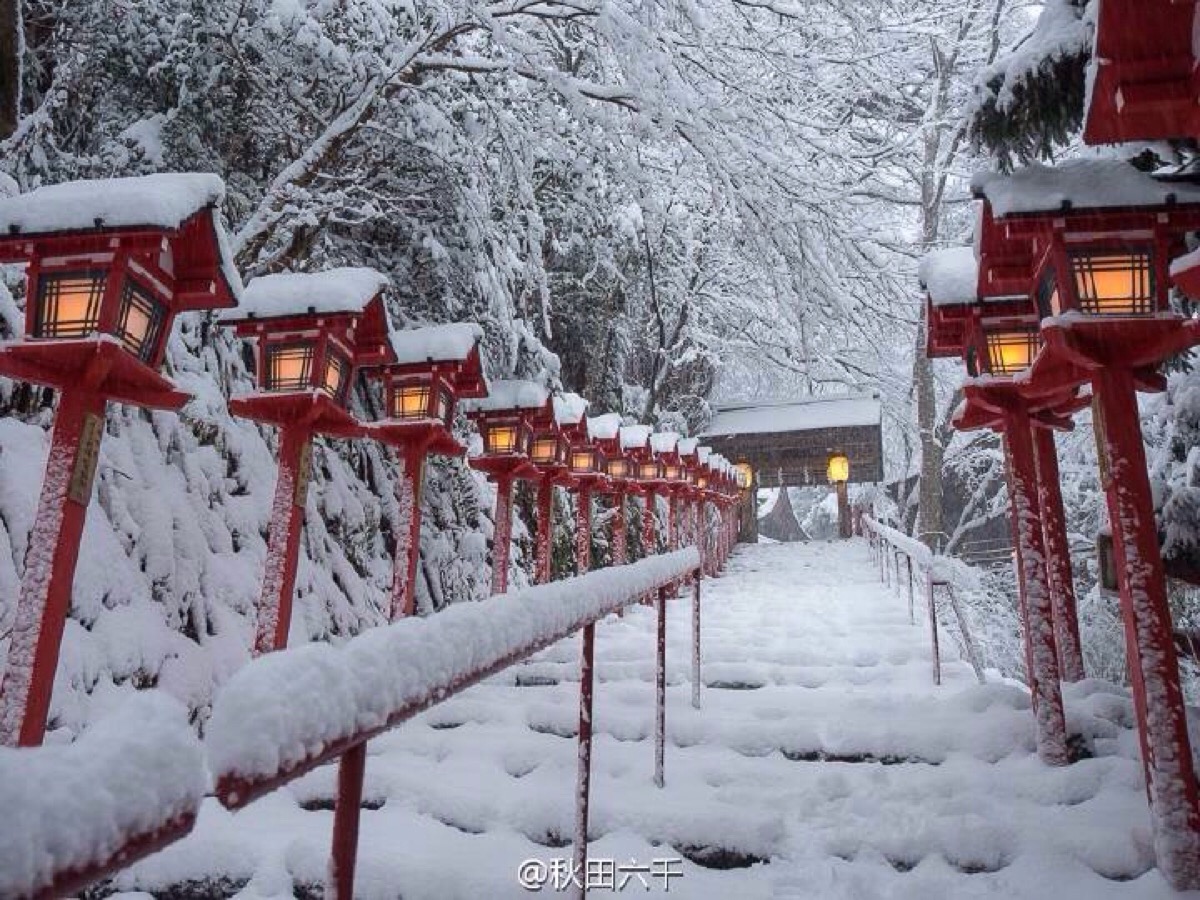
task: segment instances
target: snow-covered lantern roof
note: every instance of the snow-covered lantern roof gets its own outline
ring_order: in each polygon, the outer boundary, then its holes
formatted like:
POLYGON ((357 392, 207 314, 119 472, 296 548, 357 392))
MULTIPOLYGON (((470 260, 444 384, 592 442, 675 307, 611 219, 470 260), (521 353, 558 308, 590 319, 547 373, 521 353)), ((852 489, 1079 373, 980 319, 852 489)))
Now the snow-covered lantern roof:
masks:
POLYGON ((971 310, 978 298, 979 265, 973 247, 952 247, 933 251, 925 255, 919 263, 918 276, 922 287, 926 293, 925 313, 926 319, 926 356, 930 358, 953 358, 961 356, 965 352, 966 326, 971 310))
POLYGON ((479 398, 487 395, 487 384, 483 375, 480 347, 483 330, 475 323, 451 323, 391 332, 392 362, 368 370, 368 375, 383 382, 387 414, 386 419, 369 427, 381 438, 394 445, 421 446, 428 452, 459 456, 465 450, 449 433, 458 400, 479 398))
POLYGON ((0 262, 27 265, 28 282, 24 341, 7 345, 0 360, 0 372, 28 381, 55 386, 80 383, 97 353, 106 357, 100 394, 146 406, 178 407, 185 399, 158 373, 175 315, 183 312, 231 307, 243 290, 228 246, 219 211, 225 185, 216 175, 191 173, 66 182, 0 200, 0 262))
POLYGON ((344 267, 309 273, 277 273, 253 278, 246 287, 238 307, 221 312, 220 323, 233 328, 239 337, 255 340, 258 397, 239 402, 238 413, 262 421, 281 423, 292 417, 309 414, 306 398, 323 394, 333 406, 345 411, 355 371, 362 367, 390 363, 394 358, 383 294, 389 283, 386 276, 370 268, 344 267))
POLYGON ((1196 101, 1196 4, 1165 0, 1106 0, 1097 7, 1092 58, 1088 73, 1088 107, 1085 114, 1084 139, 1088 144, 1110 144, 1200 137, 1200 123, 1196 101))

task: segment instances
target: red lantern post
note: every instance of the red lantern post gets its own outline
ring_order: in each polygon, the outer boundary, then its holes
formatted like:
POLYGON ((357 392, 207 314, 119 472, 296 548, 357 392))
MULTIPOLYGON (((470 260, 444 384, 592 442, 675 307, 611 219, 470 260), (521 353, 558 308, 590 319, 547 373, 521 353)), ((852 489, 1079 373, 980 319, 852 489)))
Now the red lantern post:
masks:
MULTIPOLYGON (((1033 473, 1025 473, 1036 486, 1048 594, 1050 598, 1061 681, 1077 681, 1083 677, 1083 662, 1070 560, 1052 428, 1072 428, 1069 417, 1088 402, 1072 386, 1031 405, 1025 402, 1011 382, 1028 370, 1041 345, 1036 307, 1030 296, 1032 259, 1028 243, 1008 238, 985 207, 980 235, 983 264, 977 263, 972 248, 957 248, 933 252, 922 262, 922 278, 927 288, 927 355, 933 357, 962 356, 972 377, 985 375, 983 395, 975 389, 979 402, 974 408, 970 402, 960 411, 955 425, 961 429, 988 428, 1003 432, 1005 409, 1030 419, 1036 466, 1033 473)), ((1023 633, 1028 636, 1030 625, 1021 608, 1023 633)), ((1013 543, 1019 554, 1020 539, 1013 543)))
POLYGON ((36 746, 43 740, 86 513, 93 487, 108 400, 154 409, 178 410, 189 398, 159 373, 174 318, 181 312, 232 307, 242 286, 225 247, 218 210, 225 191, 218 177, 198 174, 163 174, 142 177, 65 183, 0 201, 0 262, 27 265, 25 338, 0 346, 0 375, 58 389, 60 396, 40 500, 30 538, 10 646, 0 686, 0 745, 36 746))
POLYGON ((550 403, 550 397, 545 388, 531 381, 507 380, 493 383, 488 397, 472 402, 468 415, 477 423, 483 439, 483 453, 470 460, 470 466, 486 473, 497 489, 494 523, 491 590, 493 595, 507 593, 512 526, 512 487, 517 479, 537 477, 538 472, 530 460, 533 431, 532 423, 550 403))
POLYGON ((387 417, 365 427, 365 433, 398 450, 403 461, 397 480, 398 528, 394 558, 393 585, 390 617, 392 621, 415 613, 416 572, 420 554, 421 497, 427 455, 463 456, 465 449, 450 433, 457 400, 486 397, 488 388, 483 376, 479 346, 483 331, 473 323, 455 323, 392 333, 391 340, 393 363, 369 372, 383 383, 387 417))
POLYGON ((671 551, 678 549, 679 543, 679 490, 684 481, 684 470, 678 454, 679 435, 674 432, 658 432, 650 436, 651 449, 663 467, 660 493, 664 495, 667 503, 667 549, 671 551))
POLYGON ((279 466, 272 510, 266 564, 258 607, 254 653, 259 654, 286 647, 293 608, 299 545, 310 478, 313 436, 359 437, 361 425, 346 409, 355 373, 360 366, 389 362, 388 323, 382 297, 387 277, 369 268, 340 268, 317 273, 281 273, 257 278, 248 283, 240 306, 223 314, 220 320, 242 338, 255 340, 257 391, 231 400, 228 407, 233 414, 280 428, 279 466))
POLYGON ((589 432, 604 457, 604 471, 607 477, 607 492, 612 498, 613 516, 611 526, 612 561, 614 565, 625 565, 628 560, 627 522, 626 515, 626 498, 630 491, 633 467, 622 447, 621 436, 621 417, 617 414, 608 414, 589 419, 589 432))
POLYGON ((535 550, 535 583, 542 584, 552 580, 551 556, 553 535, 554 501, 556 487, 573 487, 569 469, 570 445, 563 428, 578 424, 586 412, 587 401, 574 393, 553 396, 551 405, 534 417, 534 434, 530 459, 537 471, 536 482, 537 486, 535 550))
POLYGON ((1183 233, 1200 228, 1200 188, 1172 182, 1160 182, 1122 162, 1086 160, 1051 168, 1036 166, 1007 175, 977 177, 975 187, 1012 240, 1029 240, 1037 266, 1033 277, 1045 344, 1021 386, 1023 396, 1036 402, 1074 385, 1092 383, 1106 465, 1102 467, 1110 515, 1133 688, 1160 868, 1175 887, 1200 887, 1200 790, 1191 762, 1191 751, 1136 399, 1136 390, 1162 390, 1166 381, 1155 370, 1163 360, 1200 342, 1200 322, 1184 319, 1168 309, 1169 262, 1185 252, 1183 233))
POLYGON ((592 438, 590 420, 584 419, 579 425, 567 430, 571 443, 569 462, 570 472, 577 494, 575 537, 576 573, 582 575, 590 569, 591 555, 591 533, 592 501, 594 494, 608 489, 609 481, 605 473, 606 465, 604 453, 592 438))

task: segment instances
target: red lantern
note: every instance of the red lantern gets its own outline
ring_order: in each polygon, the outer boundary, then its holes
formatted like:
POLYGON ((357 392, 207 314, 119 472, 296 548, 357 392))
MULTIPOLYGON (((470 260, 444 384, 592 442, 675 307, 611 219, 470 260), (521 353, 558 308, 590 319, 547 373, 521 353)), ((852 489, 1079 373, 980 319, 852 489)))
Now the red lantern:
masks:
POLYGON ((421 501, 426 457, 430 454, 461 457, 466 450, 453 436, 450 428, 458 399, 478 399, 488 395, 479 352, 483 331, 474 323, 455 323, 393 332, 391 338, 392 363, 369 370, 367 374, 383 383, 387 417, 364 427, 367 434, 399 451, 404 462, 397 481, 397 501, 400 517, 394 556, 391 620, 415 613, 415 585, 420 546, 421 501))
POLYGON ((157 409, 177 409, 189 398, 158 372, 175 315, 184 312, 233 306, 242 287, 223 239, 218 210, 225 191, 219 177, 199 174, 162 174, 142 177, 65 183, 0 200, 0 262, 27 266, 26 324, 24 338, 0 346, 0 375, 59 389, 60 396, 45 477, 12 631, 13 636, 0 688, 0 744, 30 746, 42 741, 87 508, 91 497, 108 400, 157 409))
POLYGON ((497 497, 495 510, 492 565, 492 594, 506 593, 511 539, 512 517, 511 505, 513 481, 524 478, 537 479, 540 473, 530 458, 535 422, 544 422, 553 415, 550 395, 543 386, 530 381, 500 381, 493 383, 488 396, 471 404, 468 414, 477 424, 483 439, 483 453, 470 459, 470 466, 486 473, 497 486, 497 497))
POLYGON ((354 376, 361 365, 375 365, 392 359, 388 322, 381 295, 388 283, 385 276, 371 269, 342 268, 313 273, 281 273, 259 277, 249 282, 239 306, 222 314, 220 321, 240 337, 255 341, 257 392, 229 400, 231 413, 280 428, 279 464, 273 512, 282 518, 271 522, 264 581, 257 611, 255 653, 264 653, 286 646, 290 627, 298 553, 311 469, 312 440, 314 436, 357 437, 363 428, 346 408, 354 376))

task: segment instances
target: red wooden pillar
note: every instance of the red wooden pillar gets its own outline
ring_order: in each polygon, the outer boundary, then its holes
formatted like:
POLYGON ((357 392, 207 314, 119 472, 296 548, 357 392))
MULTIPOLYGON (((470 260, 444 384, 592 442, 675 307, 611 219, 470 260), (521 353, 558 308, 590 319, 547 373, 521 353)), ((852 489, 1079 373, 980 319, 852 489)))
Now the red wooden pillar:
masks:
POLYGON ((300 537, 302 533, 311 459, 312 431, 302 426, 283 427, 280 435, 279 466, 272 510, 265 572, 257 612, 255 647, 256 655, 286 647, 292 614, 300 537))
POLYGON ((83 390, 71 390, 61 393, 37 513, 30 536, 12 636, 0 690, 0 746, 39 746, 44 736, 66 618, 70 608, 73 580, 104 427, 105 399, 99 394, 83 390))
POLYGON ((550 478, 544 477, 538 481, 536 518, 535 557, 535 583, 544 584, 551 581, 551 559, 554 505, 554 485, 550 478))
POLYGON ((366 741, 348 749, 339 759, 338 778, 338 791, 335 805, 333 830, 332 851, 327 878, 329 896, 336 900, 353 900, 353 894, 366 758, 366 741))
POLYGON ((1102 419, 1102 431, 1108 464, 1105 485, 1108 497, 1122 611, 1125 625, 1135 709, 1138 721, 1153 817, 1155 848, 1159 866, 1170 883, 1178 889, 1200 887, 1200 798, 1192 758, 1164 578, 1132 374, 1126 369, 1102 368, 1094 381, 1102 419))
POLYGON ((507 593, 509 563, 511 548, 512 518, 511 508, 513 480, 511 475, 500 474, 495 480, 497 491, 493 540, 491 595, 507 593))
POLYGON ((577 574, 582 575, 589 571, 591 556, 591 509, 592 493, 590 487, 583 483, 578 489, 575 528, 575 550, 577 574))
POLYGON ((699 710, 701 703, 701 583, 703 575, 703 566, 697 569, 693 589, 692 624, 692 707, 699 710))
POLYGON ((669 491, 666 497, 667 503, 667 549, 671 551, 678 549, 679 543, 678 498, 676 491, 669 491))
POLYGON ((1046 554, 1047 572, 1053 608, 1056 643, 1061 677, 1064 682, 1078 682, 1085 678, 1082 649, 1061 489, 1057 454, 1053 432, 1046 428, 1033 428, 1038 484, 1038 492, 1046 554))
POLYGON ((655 507, 656 503, 656 493, 652 490, 647 490, 644 497, 641 521, 642 529, 643 556, 650 556, 657 552, 656 523, 655 507))
POLYGON ((420 536, 422 491, 425 461, 425 447, 413 444, 405 448, 400 475, 397 481, 398 529, 394 559, 391 616, 392 621, 415 614, 415 587, 417 567, 420 555, 420 536))
POLYGON ((1024 409, 1014 409, 1004 413, 1004 429, 1010 467, 1010 502, 1020 573, 1019 583, 1023 598, 1029 668, 1028 674, 1037 729, 1038 752, 1043 761, 1052 765, 1066 765, 1069 761, 1052 608, 1046 573, 1043 536, 1038 502, 1035 457, 1029 417, 1024 409))
POLYGON ((622 491, 617 491, 614 495, 614 515, 612 527, 612 541, 613 547, 612 556, 614 565, 625 565, 628 561, 628 544, 626 510, 626 494, 622 491))

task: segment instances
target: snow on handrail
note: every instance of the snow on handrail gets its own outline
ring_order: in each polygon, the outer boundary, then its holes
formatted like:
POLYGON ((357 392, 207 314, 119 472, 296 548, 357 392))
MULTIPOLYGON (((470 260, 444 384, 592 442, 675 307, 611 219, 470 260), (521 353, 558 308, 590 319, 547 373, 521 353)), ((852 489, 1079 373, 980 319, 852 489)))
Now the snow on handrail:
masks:
POLYGON ((156 691, 138 692, 71 744, 13 749, 0 747, 0 808, 10 825, 0 843, 0 896, 7 898, 69 896, 106 874, 124 867, 190 833, 208 782, 200 742, 189 725, 183 705, 156 691))
POLYGON ((207 730, 206 749, 219 800, 228 808, 237 809, 464 689, 698 569, 700 561, 697 549, 690 548, 499 596, 480 603, 458 604, 427 618, 412 618, 371 630, 338 647, 316 643, 259 657, 236 673, 217 696, 207 730))
POLYGON ((864 520, 868 527, 883 539, 911 558, 915 564, 925 567, 931 566, 934 562, 934 554, 925 544, 891 527, 884 525, 871 517, 867 516, 864 520))

